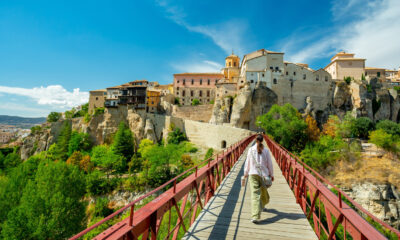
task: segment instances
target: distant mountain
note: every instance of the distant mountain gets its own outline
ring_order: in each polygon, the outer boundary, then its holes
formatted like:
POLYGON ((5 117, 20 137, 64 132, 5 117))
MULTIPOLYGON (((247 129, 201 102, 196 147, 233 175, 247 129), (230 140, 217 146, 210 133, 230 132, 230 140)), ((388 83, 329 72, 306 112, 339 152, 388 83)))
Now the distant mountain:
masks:
POLYGON ((25 128, 29 128, 35 125, 40 124, 46 122, 46 118, 43 117, 39 118, 28 118, 15 116, 1 115, 0 116, 0 124, 18 126, 16 127, 25 128))

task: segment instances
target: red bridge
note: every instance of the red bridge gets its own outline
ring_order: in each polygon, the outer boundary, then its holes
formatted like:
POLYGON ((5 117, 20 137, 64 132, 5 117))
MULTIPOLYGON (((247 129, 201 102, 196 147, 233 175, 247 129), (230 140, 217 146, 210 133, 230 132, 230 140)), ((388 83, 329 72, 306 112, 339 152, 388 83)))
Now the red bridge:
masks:
POLYGON ((213 157, 199 165, 190 169, 156 189, 141 197, 70 239, 90 239, 94 230, 105 229, 92 239, 105 239, 241 239, 245 238, 264 239, 387 239, 383 233, 392 238, 400 239, 400 232, 373 216, 339 189, 321 176, 295 156, 266 136, 263 136, 275 160, 275 180, 273 185, 269 190, 271 201, 267 206, 269 211, 262 214, 262 221, 258 225, 250 223, 250 193, 247 187, 240 187, 240 178, 243 174, 243 165, 249 144, 253 141, 255 136, 250 136, 226 149, 223 153, 213 157))

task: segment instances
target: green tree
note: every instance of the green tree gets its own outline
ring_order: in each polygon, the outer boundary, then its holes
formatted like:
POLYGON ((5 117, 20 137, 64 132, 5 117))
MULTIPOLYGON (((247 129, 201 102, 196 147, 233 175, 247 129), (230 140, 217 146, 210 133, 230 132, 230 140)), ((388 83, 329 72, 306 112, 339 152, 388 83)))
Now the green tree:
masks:
POLYGON ((6 219, 9 211, 15 207, 19 205, 23 190, 27 184, 29 180, 33 180, 35 176, 39 163, 42 159, 36 156, 34 156, 29 158, 24 162, 11 170, 7 175, 7 177, 0 185, 0 223, 3 223, 6 219))
POLYGON ((351 82, 352 78, 348 76, 349 77, 344 77, 344 80, 348 86, 351 82))
POLYGON ((285 106, 273 105, 268 113, 257 117, 257 126, 262 128, 279 143, 286 148, 291 151, 296 151, 298 152, 305 148, 304 147, 308 140, 307 129, 307 124, 302 118, 298 111, 293 106, 289 104, 283 105, 285 106))
POLYGON ((175 128, 173 131, 168 133, 167 142, 169 144, 179 144, 181 142, 186 141, 188 140, 185 134, 179 128, 175 128))
POLYGON ((368 138, 369 132, 374 129, 374 124, 370 118, 365 117, 362 117, 355 119, 352 121, 351 128, 351 135, 354 137, 362 138, 364 139, 368 138))
POLYGON ((86 152, 90 151, 90 150, 92 146, 92 142, 91 142, 89 134, 85 133, 81 133, 74 131, 72 131, 68 146, 68 155, 71 156, 71 154, 75 152, 75 151, 86 152))
POLYGON ((85 193, 85 185, 84 176, 77 167, 69 165, 63 162, 56 162, 46 161, 40 163, 34 180, 29 181, 24 189, 19 206, 11 210, 8 214, 7 219, 4 223, 2 231, 2 237, 9 239, 62 239, 70 237, 84 228, 85 210, 85 205, 81 200, 85 193))
POLYGON ((380 129, 384 130, 385 132, 394 136, 400 136, 400 125, 390 120, 381 120, 376 124, 376 128, 377 130, 380 129))
POLYGON ((114 170, 118 172, 122 172, 125 170, 126 166, 126 159, 122 156, 116 154, 106 146, 104 145, 100 145, 93 148, 92 153, 91 161, 94 162, 95 166, 99 167, 104 171, 107 173, 107 177, 109 177, 109 174, 114 170))
POLYGON ((121 122, 115 136, 112 147, 113 152, 118 155, 122 156, 126 159, 130 160, 132 157, 134 153, 134 138, 132 133, 128 126, 124 123, 126 122, 121 122))
POLYGON ((13 152, 13 153, 8 154, 4 159, 4 160, 3 164, 5 169, 7 169, 15 167, 19 165, 22 161, 19 154, 13 152))
POLYGON ((79 166, 80 162, 83 158, 83 156, 81 152, 80 151, 76 151, 72 154, 71 155, 66 162, 67 164, 71 164, 77 166, 79 166))
POLYGON ((48 115, 47 120, 47 122, 56 122, 61 118, 62 114, 58 112, 52 112, 48 115))
POLYGON ((59 136, 58 135, 55 151, 55 158, 61 160, 66 161, 68 157, 69 146, 69 142, 71 138, 72 128, 71 123, 68 121, 64 121, 59 136))
POLYGON ((5 157, 1 151, 0 152, 0 170, 4 168, 4 163, 5 157))

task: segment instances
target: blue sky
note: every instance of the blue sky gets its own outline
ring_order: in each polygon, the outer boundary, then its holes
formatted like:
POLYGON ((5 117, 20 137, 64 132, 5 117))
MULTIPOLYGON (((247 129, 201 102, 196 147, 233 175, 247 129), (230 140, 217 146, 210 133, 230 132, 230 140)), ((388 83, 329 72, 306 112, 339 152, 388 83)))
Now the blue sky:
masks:
POLYGON ((138 79, 167 83, 172 82, 172 73, 187 72, 218 71, 224 63, 224 58, 233 50, 241 57, 245 54, 262 48, 285 52, 285 60, 308 63, 314 69, 324 68, 334 53, 340 50, 355 52, 357 56, 367 58, 367 65, 376 67, 397 68, 400 64, 400 0, 346 0, 326 1, 310 0, 296 1, 292 0, 276 1, 269 0, 229 1, 204 0, 200 1, 145 0, 141 1, 22 1, 16 1, 0 1, 0 114, 27 116, 45 116, 51 111, 64 111, 88 100, 88 90, 99 89, 138 79))

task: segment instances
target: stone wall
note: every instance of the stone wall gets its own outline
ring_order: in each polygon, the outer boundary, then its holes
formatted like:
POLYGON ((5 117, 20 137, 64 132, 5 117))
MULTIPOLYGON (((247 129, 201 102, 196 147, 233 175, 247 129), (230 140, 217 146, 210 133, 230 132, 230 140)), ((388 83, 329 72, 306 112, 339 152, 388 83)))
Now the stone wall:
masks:
POLYGON ((191 106, 183 106, 181 107, 175 106, 172 113, 174 116, 185 119, 204 122, 209 122, 210 118, 211 118, 212 112, 213 104, 203 104, 205 105, 191 106))
POLYGON ((245 137, 250 135, 254 133, 254 132, 244 129, 233 127, 226 125, 218 125, 189 120, 186 120, 181 118, 169 116, 153 114, 148 114, 147 116, 151 121, 154 125, 155 133, 158 139, 167 137, 168 132, 171 125, 180 129, 185 132, 190 142, 203 147, 219 150, 223 149, 224 143, 227 147, 241 140, 245 137))

